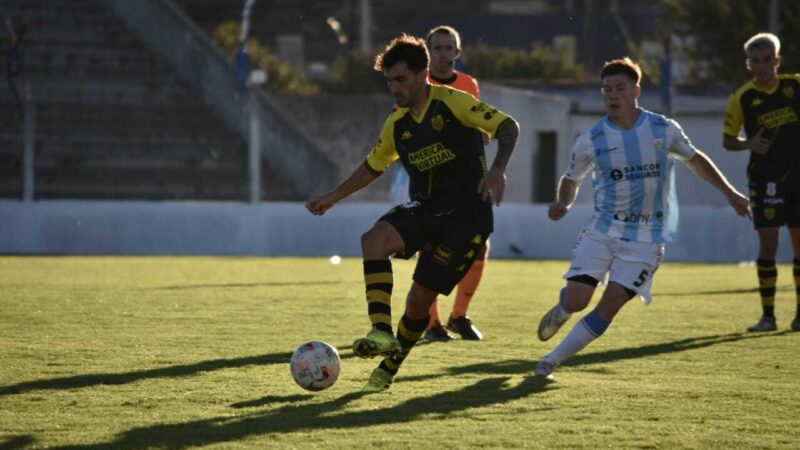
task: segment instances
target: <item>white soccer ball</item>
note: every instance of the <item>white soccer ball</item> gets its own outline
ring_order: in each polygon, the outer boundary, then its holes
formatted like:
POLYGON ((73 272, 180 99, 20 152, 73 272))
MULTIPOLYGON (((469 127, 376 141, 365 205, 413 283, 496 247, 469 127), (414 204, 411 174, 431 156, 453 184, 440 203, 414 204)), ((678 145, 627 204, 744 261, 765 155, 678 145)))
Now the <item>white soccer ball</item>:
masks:
POLYGON ((309 341, 298 347, 292 355, 290 366, 293 379, 300 387, 310 391, 320 391, 331 387, 337 380, 340 369, 340 358, 336 349, 327 343, 319 341, 309 341))

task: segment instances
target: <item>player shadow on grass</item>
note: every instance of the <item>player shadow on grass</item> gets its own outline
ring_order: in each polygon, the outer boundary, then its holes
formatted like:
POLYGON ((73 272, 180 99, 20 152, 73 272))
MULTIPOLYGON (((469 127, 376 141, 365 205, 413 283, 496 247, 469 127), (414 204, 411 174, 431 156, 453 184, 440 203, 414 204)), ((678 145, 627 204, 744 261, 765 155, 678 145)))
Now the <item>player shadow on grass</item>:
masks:
POLYGON ((515 386, 509 384, 510 377, 505 376, 484 379, 462 389, 445 392, 425 397, 414 397, 394 406, 341 413, 346 404, 362 397, 363 393, 350 393, 329 401, 318 403, 289 404, 271 411, 262 411, 237 417, 224 416, 175 424, 159 425, 137 428, 122 433, 112 442, 91 445, 58 447, 64 449, 101 449, 178 448, 231 442, 255 436, 273 433, 288 433, 302 431, 311 431, 328 428, 339 429, 349 429, 411 422, 430 419, 430 415, 446 415, 456 412, 462 413, 466 410, 506 403, 546 391, 558 387, 543 378, 527 377, 515 386))
MULTIPOLYGON (((19 394, 39 390, 62 390, 84 388, 103 385, 120 385, 155 378, 176 378, 192 376, 205 372, 256 365, 259 366, 275 364, 289 364, 293 352, 276 353, 236 358, 210 360, 189 364, 178 365, 120 373, 106 373, 75 375, 62 377, 21 382, 16 384, 5 386, 0 386, 0 396, 19 394)), ((355 357, 351 351, 341 355, 341 359, 347 359, 355 357)), ((337 348, 349 348, 348 344, 337 348)))
MULTIPOLYGON (((563 363, 560 367, 582 366, 631 359, 647 357, 684 351, 700 349, 714 345, 744 340, 756 339, 786 335, 796 333, 788 330, 778 332, 754 334, 750 333, 736 333, 695 337, 669 342, 617 349, 600 352, 580 354, 574 356, 563 363)), ((537 360, 514 360, 496 361, 448 368, 446 374, 435 374, 411 376, 401 378, 408 381, 423 381, 444 376, 448 377, 469 374, 526 374, 533 373, 537 360)))
POLYGON ((303 286, 326 285, 357 284, 360 284, 364 282, 322 281, 299 281, 297 282, 271 282, 249 283, 206 284, 165 286, 150 288, 148 290, 183 290, 209 288, 232 288, 272 286, 303 286))
MULTIPOLYGON (((669 292, 664 292, 658 291, 657 294, 658 298, 665 297, 694 296, 709 295, 741 294, 751 294, 759 292, 759 287, 754 287, 752 288, 746 288, 725 290, 707 291, 676 292, 673 293, 669 292)), ((793 292, 795 288, 794 284, 784 284, 786 285, 776 286, 776 291, 787 291, 792 290, 793 292)), ((749 297, 747 300, 752 301, 749 297)))
POLYGON ((17 435, 15 436, 8 436, 4 438, 0 438, 0 450, 13 450, 25 448, 33 445, 37 442, 33 435, 17 435))
POLYGON ((0 386, 0 396, 18 394, 38 390, 62 390, 91 387, 101 385, 120 385, 153 378, 172 378, 192 376, 200 373, 231 368, 236 368, 253 365, 288 364, 292 353, 288 352, 238 358, 209 360, 191 364, 177 365, 144 370, 119 373, 105 373, 78 375, 29 381, 6 386, 0 386))
MULTIPOLYGON (((274 403, 289 403, 272 410, 255 412, 236 417, 224 416, 181 423, 158 425, 136 428, 123 432, 110 442, 90 445, 58 447, 80 449, 135 449, 149 447, 178 448, 229 442, 263 434, 308 431, 323 428, 353 428, 427 420, 429 415, 444 415, 465 410, 510 402, 559 387, 545 379, 529 376, 516 386, 508 386, 511 374, 531 374, 535 361, 527 360, 505 360, 450 368, 443 372, 433 375, 397 377, 400 383, 422 382, 432 378, 468 374, 500 375, 482 379, 460 390, 444 392, 432 396, 412 398, 396 406, 337 414, 349 403, 362 397, 360 392, 346 394, 336 399, 319 403, 304 401, 304 397, 312 399, 312 395, 273 396, 234 404, 233 407, 258 407, 274 403)), ((695 337, 662 343, 577 355, 566 362, 563 366, 580 366, 698 349, 730 342, 788 335, 789 330, 775 333, 755 334, 736 333, 695 337)), ((399 383, 391 390, 396 391, 403 388, 399 383)))

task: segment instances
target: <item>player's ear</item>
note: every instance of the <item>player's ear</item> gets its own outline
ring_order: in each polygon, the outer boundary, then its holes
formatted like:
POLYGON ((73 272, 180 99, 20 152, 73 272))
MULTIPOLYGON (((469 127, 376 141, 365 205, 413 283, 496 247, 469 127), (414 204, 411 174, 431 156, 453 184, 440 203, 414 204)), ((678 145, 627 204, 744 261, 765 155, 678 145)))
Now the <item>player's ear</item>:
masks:
POLYGON ((752 71, 750 58, 749 57, 745 59, 746 64, 746 68, 748 71, 752 71))
POLYGON ((781 61, 780 55, 776 55, 775 57, 776 63, 776 68, 780 66, 780 59, 781 61))
POLYGON ((641 93, 641 86, 638 84, 637 83, 634 87, 635 98, 639 98, 639 97, 641 93))
POLYGON ((426 69, 422 69, 417 75, 417 77, 422 78, 420 79, 425 80, 428 78, 429 70, 428 68, 424 68, 426 69))

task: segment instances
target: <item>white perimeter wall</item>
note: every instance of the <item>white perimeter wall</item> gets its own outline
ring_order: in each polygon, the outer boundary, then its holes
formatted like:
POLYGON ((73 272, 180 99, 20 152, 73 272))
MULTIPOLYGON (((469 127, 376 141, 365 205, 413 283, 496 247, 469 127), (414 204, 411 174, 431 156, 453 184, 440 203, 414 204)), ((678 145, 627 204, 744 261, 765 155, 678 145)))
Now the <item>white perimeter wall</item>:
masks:
MULTIPOLYGON (((0 201, 0 254, 102 254, 145 255, 150 254, 201 255, 329 256, 335 254, 346 256, 360 255, 360 236, 391 206, 386 203, 342 203, 321 217, 311 216, 301 203, 273 203, 254 205, 235 203, 189 202, 140 202, 44 201, 36 202, 0 201)), ((546 206, 506 203, 495 209, 495 232, 492 236, 492 256, 500 258, 570 259, 573 241, 582 226, 588 223, 592 210, 588 205, 577 205, 563 221, 553 222, 546 219, 546 206)), ((667 260, 682 261, 736 262, 754 260, 756 256, 756 236, 750 223, 737 217, 727 208, 685 206, 681 208, 679 241, 667 247, 667 260)), ((791 247, 784 231, 778 260, 791 261, 791 247)))

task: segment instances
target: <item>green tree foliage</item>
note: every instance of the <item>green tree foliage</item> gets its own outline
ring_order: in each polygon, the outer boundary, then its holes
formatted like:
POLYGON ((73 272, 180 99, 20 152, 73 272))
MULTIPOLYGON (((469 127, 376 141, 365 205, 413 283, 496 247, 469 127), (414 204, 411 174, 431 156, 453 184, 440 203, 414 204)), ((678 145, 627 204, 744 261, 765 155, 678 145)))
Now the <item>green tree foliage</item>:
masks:
MULTIPOLYGON (((687 45, 682 51, 682 57, 687 58, 692 75, 692 83, 698 85, 735 86, 749 78, 744 61, 743 44, 748 38, 757 33, 767 31, 769 8, 769 1, 763 0, 661 0, 668 13, 668 28, 674 35, 692 37, 691 45, 687 45)), ((800 40, 800 2, 793 0, 779 0, 779 20, 780 30, 777 34, 781 40, 782 46, 781 53, 781 72, 800 72, 800 48, 797 44, 800 40)))
POLYGON ((337 57, 332 66, 331 75, 331 80, 325 87, 330 90, 335 92, 350 93, 382 93, 387 92, 386 82, 382 74, 373 69, 375 56, 378 52, 378 49, 373 53, 365 53, 357 51, 352 52, 346 55, 337 57))
POLYGON ((480 79, 528 79, 551 80, 569 80, 574 81, 583 80, 585 73, 583 66, 571 63, 547 47, 536 45, 530 50, 513 49, 478 45, 479 46, 464 49, 464 57, 468 64, 470 74, 480 79))
MULTIPOLYGON (((251 68, 260 68, 268 74, 268 79, 264 89, 274 92, 281 92, 308 95, 319 93, 319 86, 307 80, 302 71, 294 66, 280 59, 263 44, 254 37, 247 40, 247 51, 249 55, 251 68)), ((239 30, 238 24, 233 21, 226 21, 217 26, 213 33, 213 38, 217 45, 227 54, 233 57, 237 49, 239 30)))
MULTIPOLYGON (((529 51, 481 45, 464 49, 464 58, 468 66, 468 72, 480 80, 523 79, 556 80, 578 81, 584 78, 585 71, 583 66, 567 62, 566 59, 546 47, 535 46, 529 51)), ((333 64, 331 82, 325 87, 333 91, 366 93, 386 92, 386 85, 382 75, 373 69, 375 53, 353 52, 337 58, 333 64)))

